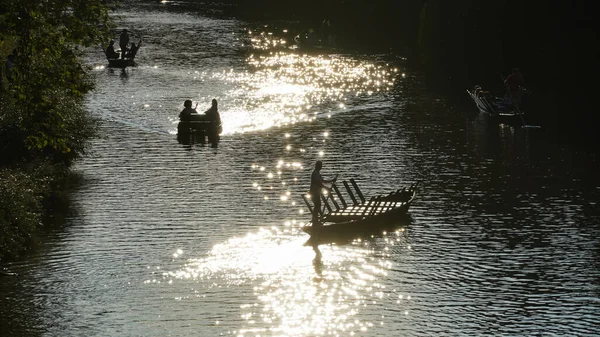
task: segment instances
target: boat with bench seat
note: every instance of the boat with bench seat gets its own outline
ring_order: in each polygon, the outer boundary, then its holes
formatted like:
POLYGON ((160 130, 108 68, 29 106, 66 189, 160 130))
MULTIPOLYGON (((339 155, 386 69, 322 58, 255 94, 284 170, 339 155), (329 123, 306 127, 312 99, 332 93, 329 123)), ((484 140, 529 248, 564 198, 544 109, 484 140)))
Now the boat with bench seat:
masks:
MULTIPOLYGON (((407 213, 416 196, 418 183, 385 194, 373 196, 369 199, 365 198, 354 179, 349 179, 349 184, 346 180, 342 182, 347 195, 345 199, 336 184, 332 184, 332 195, 320 194, 323 201, 323 209, 319 210, 319 225, 313 225, 312 221, 301 227, 301 229, 312 236, 316 233, 320 236, 332 236, 353 233, 370 233, 380 231, 407 213), (345 201, 348 196, 349 202, 345 201)), ((310 195, 301 195, 311 215, 313 211, 313 204, 309 201, 310 195)))

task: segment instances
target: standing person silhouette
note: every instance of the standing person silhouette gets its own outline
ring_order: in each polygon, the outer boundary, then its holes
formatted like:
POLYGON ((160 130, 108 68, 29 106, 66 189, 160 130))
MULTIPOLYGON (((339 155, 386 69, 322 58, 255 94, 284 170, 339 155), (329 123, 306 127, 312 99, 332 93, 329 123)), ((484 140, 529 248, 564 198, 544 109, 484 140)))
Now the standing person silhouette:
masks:
POLYGON ((324 183, 334 183, 336 179, 327 180, 322 177, 320 173, 322 166, 322 161, 318 160, 315 165, 315 167, 311 175, 310 192, 311 198, 313 202, 314 207, 312 217, 312 226, 321 226, 320 218, 321 200, 321 190, 325 189, 331 192, 331 188, 326 187, 324 183))
POLYGON ((318 160, 315 164, 315 167, 311 175, 311 180, 309 192, 313 203, 312 223, 313 229, 311 233, 312 247, 316 254, 316 258, 320 260, 321 253, 318 248, 319 240, 319 232, 316 227, 323 226, 320 220, 321 198, 321 193, 322 189, 327 189, 331 194, 331 188, 326 187, 324 183, 335 183, 336 178, 329 180, 324 179, 321 175, 320 172, 322 168, 322 161, 318 160))
POLYGON ((129 42, 129 36, 127 32, 127 29, 123 29, 122 33, 120 35, 119 41, 119 45, 121 49, 121 59, 124 59, 125 55, 127 51, 127 46, 129 42))

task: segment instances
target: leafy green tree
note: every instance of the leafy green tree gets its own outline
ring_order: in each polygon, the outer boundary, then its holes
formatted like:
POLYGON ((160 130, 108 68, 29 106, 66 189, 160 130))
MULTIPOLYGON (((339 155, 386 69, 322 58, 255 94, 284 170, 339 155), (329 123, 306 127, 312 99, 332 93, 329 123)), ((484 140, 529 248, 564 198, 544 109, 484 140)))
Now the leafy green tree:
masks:
POLYGON ((83 104, 85 95, 94 87, 88 71, 82 62, 82 53, 86 47, 104 44, 111 36, 112 21, 108 13, 115 6, 111 1, 91 0, 0 0, 0 57, 2 69, 7 55, 14 53, 14 66, 7 79, 7 68, 2 71, 0 90, 0 259, 16 256, 35 241, 44 218, 53 212, 50 201, 61 191, 61 184, 73 160, 84 154, 89 141, 96 133, 96 121, 89 116, 83 104))
POLYGON ((0 112, 0 122, 2 129, 0 149, 4 158, 12 160, 43 155, 68 165, 71 161, 84 153, 87 140, 94 135, 94 124, 85 111, 83 105, 84 95, 93 88, 93 84, 81 60, 83 48, 105 43, 111 36, 112 21, 108 12, 115 6, 111 1, 93 0, 0 0, 0 29, 6 39, 14 42, 16 57, 14 65, 13 75, 2 98, 4 108, 0 112))

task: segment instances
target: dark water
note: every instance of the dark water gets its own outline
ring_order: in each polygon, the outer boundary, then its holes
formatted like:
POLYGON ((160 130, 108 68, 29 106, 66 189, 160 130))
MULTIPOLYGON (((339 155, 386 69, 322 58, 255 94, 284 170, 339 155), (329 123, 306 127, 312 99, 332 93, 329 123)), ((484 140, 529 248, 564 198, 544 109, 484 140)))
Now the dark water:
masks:
POLYGON ((88 109, 102 120, 101 137, 94 141, 92 153, 74 167, 84 180, 73 190, 73 213, 62 228, 51 232, 41 248, 23 259, 5 266, 16 276, 0 276, 0 336, 385 336, 558 335, 595 336, 600 329, 600 240, 598 164, 594 158, 555 146, 544 130, 529 130, 495 125, 475 115, 473 106, 454 106, 448 98, 432 92, 398 57, 347 53, 307 54, 282 50, 280 39, 292 40, 282 24, 265 26, 208 17, 186 10, 186 3, 167 2, 159 4, 126 6, 120 23, 133 32, 133 41, 143 34, 144 42, 138 54, 138 66, 124 71, 107 69, 100 50, 91 50, 88 59, 97 77, 98 90, 89 96, 88 109), (302 244, 309 238, 298 227, 309 218, 299 195, 307 190, 312 165, 321 158, 325 177, 355 178, 366 195, 390 191, 420 180, 422 189, 410 210, 410 219, 396 231, 342 245, 321 246, 322 262, 313 264, 314 252, 302 244), (185 99, 191 99, 204 109, 217 97, 225 129, 219 148, 179 144, 175 137, 177 116, 185 99))

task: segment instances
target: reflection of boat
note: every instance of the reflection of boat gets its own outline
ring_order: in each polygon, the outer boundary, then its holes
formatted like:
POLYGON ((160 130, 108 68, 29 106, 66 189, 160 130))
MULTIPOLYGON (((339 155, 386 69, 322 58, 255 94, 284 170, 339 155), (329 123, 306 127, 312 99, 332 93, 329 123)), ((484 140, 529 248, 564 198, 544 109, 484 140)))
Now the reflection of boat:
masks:
MULTIPOLYGON (((309 224, 303 226, 302 230, 309 234, 319 236, 319 241, 326 240, 331 240, 339 236, 358 236, 383 231, 397 223, 400 218, 406 214, 416 195, 417 183, 413 184, 408 187, 391 192, 386 195, 373 196, 367 201, 353 179, 349 179, 356 193, 356 197, 346 180, 343 184, 352 203, 348 204, 335 184, 332 189, 336 193, 337 199, 329 198, 322 194, 321 197, 324 205, 323 209, 319 210, 321 226, 313 226, 309 224)), ((313 208, 307 197, 303 195, 304 200, 312 215, 313 208)))
POLYGON ((522 112, 512 106, 514 105, 501 98, 489 95, 477 95, 469 90, 466 90, 469 95, 474 102, 480 113, 483 113, 491 117, 495 118, 502 123, 513 123, 522 121, 522 112))

